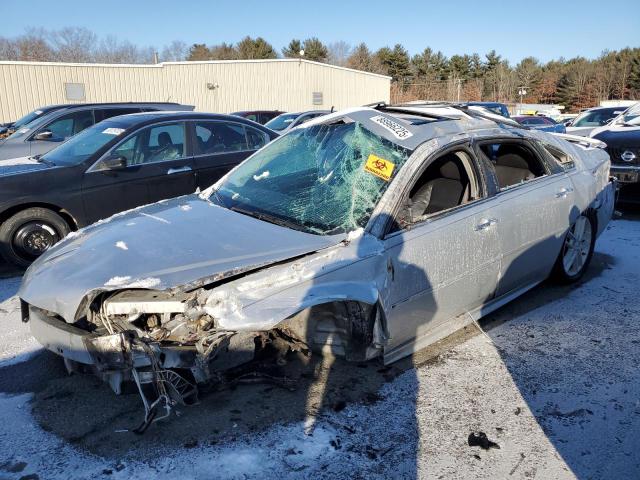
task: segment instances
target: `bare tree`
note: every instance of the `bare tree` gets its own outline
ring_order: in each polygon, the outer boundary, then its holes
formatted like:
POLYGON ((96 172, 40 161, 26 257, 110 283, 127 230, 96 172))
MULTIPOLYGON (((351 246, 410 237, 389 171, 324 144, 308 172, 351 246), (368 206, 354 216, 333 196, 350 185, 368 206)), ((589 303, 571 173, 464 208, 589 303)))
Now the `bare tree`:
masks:
POLYGON ((328 55, 327 62, 334 65, 343 66, 347 66, 348 60, 351 54, 352 50, 351 45, 344 41, 338 41, 332 43, 327 46, 328 50, 328 55))
POLYGON ((8 39, 4 37, 0 37, 0 60, 14 60, 14 61, 19 59, 19 53, 15 41, 8 39))
POLYGON ((58 31, 52 32, 49 36, 51 45, 55 52, 55 57, 56 61, 67 62, 92 62, 97 44, 97 36, 89 30, 83 27, 66 27, 58 31))
POLYGON ((185 42, 177 40, 171 41, 171 43, 164 47, 160 56, 161 61, 166 62, 182 61, 186 60, 187 55, 189 50, 185 42))
POLYGON ((28 29, 27 33, 17 38, 15 42, 19 60, 26 61, 54 61, 55 59, 54 52, 47 40, 47 32, 43 29, 28 29))

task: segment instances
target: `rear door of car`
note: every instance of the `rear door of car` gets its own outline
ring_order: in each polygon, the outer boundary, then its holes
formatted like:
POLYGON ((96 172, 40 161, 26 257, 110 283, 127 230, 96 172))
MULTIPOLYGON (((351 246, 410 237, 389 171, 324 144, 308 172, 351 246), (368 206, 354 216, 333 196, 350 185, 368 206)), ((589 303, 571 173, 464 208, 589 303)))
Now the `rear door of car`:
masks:
POLYGON ((104 168, 100 160, 85 173, 83 183, 83 195, 86 214, 90 222, 106 217, 114 213, 161 200, 195 192, 196 186, 194 169, 185 122, 179 121, 171 121, 144 127, 131 134, 102 157, 104 158, 117 156, 126 158, 126 167, 111 170, 104 168))
MULTIPOLYGON (((494 177, 498 190, 495 197, 496 215, 502 259, 501 264, 501 273, 496 294, 496 298, 543 280, 548 276, 557 258, 566 232, 570 224, 574 202, 574 191, 571 181, 562 169, 551 161, 541 149, 529 141, 497 138, 478 142, 477 147, 485 145, 496 145, 495 151, 503 144, 511 144, 522 145, 534 156, 534 160, 544 169, 544 174, 509 186, 500 185, 496 171, 496 159, 484 156, 489 174, 494 177)), ((478 156, 485 155, 477 148, 478 156)))
POLYGON ((197 186, 202 189, 207 188, 214 183, 231 169, 257 150, 268 143, 270 139, 266 133, 249 125, 243 123, 224 120, 199 120, 191 122, 197 186))

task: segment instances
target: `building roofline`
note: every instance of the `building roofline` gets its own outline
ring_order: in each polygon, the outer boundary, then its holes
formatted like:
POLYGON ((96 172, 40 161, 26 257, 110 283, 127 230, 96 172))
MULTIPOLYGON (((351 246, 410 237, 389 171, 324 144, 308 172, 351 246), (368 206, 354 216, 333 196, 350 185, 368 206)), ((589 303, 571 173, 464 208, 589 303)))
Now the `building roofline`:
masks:
POLYGON ((338 69, 365 75, 388 79, 391 80, 390 76, 324 63, 304 59, 288 58, 280 58, 276 59, 260 59, 238 60, 222 60, 200 61, 163 62, 156 64, 119 64, 97 63, 76 63, 54 62, 5 61, 0 61, 0 65, 52 66, 69 67, 102 67, 125 68, 164 68, 165 66, 178 65, 205 64, 232 64, 255 63, 277 63, 294 62, 310 64, 328 68, 338 69))

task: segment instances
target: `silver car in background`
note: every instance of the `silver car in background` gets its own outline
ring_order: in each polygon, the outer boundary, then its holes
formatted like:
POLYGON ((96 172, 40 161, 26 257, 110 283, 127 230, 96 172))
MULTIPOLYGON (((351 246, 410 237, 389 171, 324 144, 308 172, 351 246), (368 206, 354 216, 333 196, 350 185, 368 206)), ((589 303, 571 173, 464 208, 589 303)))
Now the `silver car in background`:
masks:
MULTIPOLYGON (((589 264, 596 239, 612 217, 615 184, 609 179, 609 159, 600 141, 525 130, 510 120, 458 106, 381 106, 340 111, 314 120, 269 143, 203 193, 165 201, 120 214, 73 234, 45 253, 26 271, 20 291, 24 318, 41 344, 63 357, 69 369, 92 368, 119 393, 122 380, 156 384, 164 407, 193 393, 198 384, 222 382, 236 368, 261 368, 267 358, 281 359, 292 353, 328 352, 357 362, 379 357, 390 363, 446 336, 503 305, 552 275, 562 283, 579 280, 589 264)), ((148 401, 148 420, 156 403, 148 401)))
POLYGON ((76 134, 103 120, 121 115, 151 111, 192 111, 194 106, 160 102, 153 103, 147 102, 124 102, 118 103, 83 104, 68 105, 49 111, 21 126, 5 139, 0 141, 0 161, 23 159, 45 154, 76 134))

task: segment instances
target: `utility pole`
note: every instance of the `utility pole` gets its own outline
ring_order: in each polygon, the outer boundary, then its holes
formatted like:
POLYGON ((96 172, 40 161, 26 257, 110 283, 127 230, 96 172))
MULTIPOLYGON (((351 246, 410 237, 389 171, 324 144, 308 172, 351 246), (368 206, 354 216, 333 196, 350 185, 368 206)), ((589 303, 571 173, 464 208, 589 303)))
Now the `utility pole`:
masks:
POLYGON ((520 101, 519 114, 523 114, 522 113, 523 98, 527 93, 526 87, 522 86, 518 88, 518 93, 520 97, 520 101))

